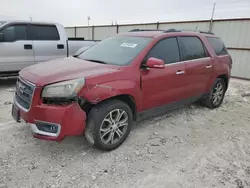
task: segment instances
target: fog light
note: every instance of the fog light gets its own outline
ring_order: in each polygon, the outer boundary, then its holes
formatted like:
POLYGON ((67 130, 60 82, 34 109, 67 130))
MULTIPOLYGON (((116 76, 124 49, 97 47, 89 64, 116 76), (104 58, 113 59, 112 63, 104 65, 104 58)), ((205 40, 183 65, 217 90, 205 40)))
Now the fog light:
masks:
POLYGON ((41 122, 36 122, 36 125, 39 130, 44 132, 53 133, 57 133, 58 131, 58 126, 54 124, 52 124, 41 122))

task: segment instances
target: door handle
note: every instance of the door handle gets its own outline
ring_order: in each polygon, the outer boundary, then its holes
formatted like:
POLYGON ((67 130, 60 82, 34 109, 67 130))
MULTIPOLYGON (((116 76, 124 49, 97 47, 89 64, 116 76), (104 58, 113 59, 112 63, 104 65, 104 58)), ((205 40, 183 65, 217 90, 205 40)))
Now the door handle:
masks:
POLYGON ((180 75, 185 73, 185 71, 182 71, 180 70, 176 72, 176 75, 180 75))
POLYGON ((207 65, 206 67, 207 69, 212 68, 212 65, 207 65))
POLYGON ((31 50, 33 48, 31 44, 25 44, 24 47, 25 50, 31 50))
POLYGON ((64 45, 62 44, 58 44, 57 47, 57 49, 64 49, 64 45))

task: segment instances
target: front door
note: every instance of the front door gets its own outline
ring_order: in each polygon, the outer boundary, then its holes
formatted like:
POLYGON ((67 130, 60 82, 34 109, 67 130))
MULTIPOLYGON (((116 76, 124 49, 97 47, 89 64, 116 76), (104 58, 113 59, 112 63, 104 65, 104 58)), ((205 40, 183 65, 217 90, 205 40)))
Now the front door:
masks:
POLYGON ((154 46, 146 57, 146 59, 152 57, 164 60, 165 64, 165 69, 157 69, 151 68, 147 70, 145 69, 141 69, 142 83, 142 110, 145 110, 157 107, 176 102, 180 101, 185 98, 185 74, 186 72, 185 67, 185 63, 181 61, 180 56, 179 47, 176 37, 166 38, 161 40, 154 46))
POLYGON ((1 29, 0 33, 3 33, 4 39, 4 41, 0 42, 0 72, 15 72, 20 70, 34 63, 34 57, 33 44, 32 40, 29 40, 29 38, 27 30, 27 26, 26 24, 22 24, 18 23, 20 24, 14 24, 8 25, 1 29))
POLYGON ((33 41, 35 50, 34 52, 35 58, 35 63, 56 59, 60 58, 67 57, 67 48, 66 39, 59 35, 58 28, 54 25, 44 25, 40 24, 35 25, 33 24, 29 26, 29 30, 32 34, 33 41))

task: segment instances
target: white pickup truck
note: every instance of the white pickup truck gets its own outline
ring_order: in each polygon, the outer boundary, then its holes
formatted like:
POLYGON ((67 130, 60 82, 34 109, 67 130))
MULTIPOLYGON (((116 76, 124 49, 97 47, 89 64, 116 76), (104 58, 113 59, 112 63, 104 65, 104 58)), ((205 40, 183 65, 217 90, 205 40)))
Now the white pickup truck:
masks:
POLYGON ((84 38, 67 38, 66 32, 64 28, 61 24, 53 23, 32 22, 22 21, 0 21, 0 77, 5 76, 12 76, 17 75, 19 71, 25 67, 41 62, 73 55, 81 48, 86 49, 90 47, 99 41, 84 40, 84 38))

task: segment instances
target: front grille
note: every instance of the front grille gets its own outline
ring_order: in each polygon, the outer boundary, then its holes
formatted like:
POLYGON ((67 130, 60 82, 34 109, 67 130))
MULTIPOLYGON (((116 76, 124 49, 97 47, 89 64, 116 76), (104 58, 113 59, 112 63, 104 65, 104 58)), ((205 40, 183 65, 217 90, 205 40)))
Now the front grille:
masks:
POLYGON ((15 97, 17 103, 27 110, 29 110, 32 100, 33 94, 35 87, 35 86, 22 79, 18 78, 16 86, 16 90, 15 97))

